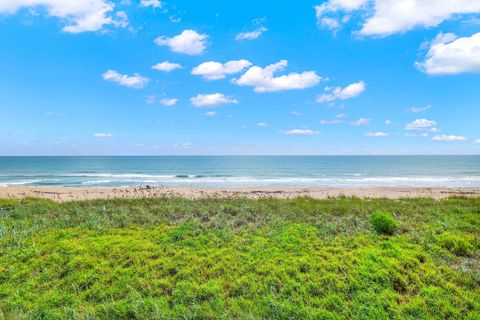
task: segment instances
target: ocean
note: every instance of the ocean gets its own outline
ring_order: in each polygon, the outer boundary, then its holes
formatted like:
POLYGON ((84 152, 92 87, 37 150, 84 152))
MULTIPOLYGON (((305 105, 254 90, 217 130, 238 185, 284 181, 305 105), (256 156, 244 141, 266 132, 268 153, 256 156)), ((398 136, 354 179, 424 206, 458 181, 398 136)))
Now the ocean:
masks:
POLYGON ((112 157, 0 157, 0 187, 17 186, 108 187, 132 186, 195 187, 230 188, 249 186, 263 187, 286 186, 337 187, 368 187, 372 186, 391 187, 480 187, 480 156, 470 156, 176 156, 140 157, 136 156, 112 157))

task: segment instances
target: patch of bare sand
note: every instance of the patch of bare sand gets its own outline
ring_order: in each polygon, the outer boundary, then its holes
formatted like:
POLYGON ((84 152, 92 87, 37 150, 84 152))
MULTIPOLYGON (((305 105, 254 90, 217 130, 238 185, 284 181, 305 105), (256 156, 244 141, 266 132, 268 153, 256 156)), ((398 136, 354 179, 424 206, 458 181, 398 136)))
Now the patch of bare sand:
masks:
POLYGON ((438 199, 455 196, 480 197, 480 188, 388 188, 380 187, 358 188, 314 188, 286 187, 264 188, 247 187, 231 189, 189 188, 153 188, 149 189, 131 188, 75 188, 57 187, 53 188, 47 187, 1 187, 0 192, 0 198, 20 199, 29 197, 49 199, 61 202, 66 201, 97 199, 130 198, 157 197, 183 197, 191 199, 202 198, 231 198, 242 197, 255 199, 272 197, 277 198, 291 198, 301 196, 308 196, 319 199, 343 196, 365 198, 386 198, 395 199, 408 197, 415 198, 425 197, 438 199))

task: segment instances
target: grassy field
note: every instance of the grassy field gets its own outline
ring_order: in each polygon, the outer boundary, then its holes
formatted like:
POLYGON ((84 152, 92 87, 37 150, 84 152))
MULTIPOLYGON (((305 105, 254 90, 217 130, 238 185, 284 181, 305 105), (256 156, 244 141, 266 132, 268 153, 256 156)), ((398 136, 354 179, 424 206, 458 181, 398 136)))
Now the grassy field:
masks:
POLYGON ((0 318, 13 319, 480 319, 480 199, 452 198, 439 201, 424 199, 389 200, 385 199, 365 200, 346 198, 319 200, 300 198, 290 200, 204 199, 161 198, 156 199, 83 201, 60 204, 43 200, 0 201, 0 318), (390 235, 378 233, 371 223, 383 218, 374 212, 387 212, 395 221, 386 221, 384 226, 390 235))

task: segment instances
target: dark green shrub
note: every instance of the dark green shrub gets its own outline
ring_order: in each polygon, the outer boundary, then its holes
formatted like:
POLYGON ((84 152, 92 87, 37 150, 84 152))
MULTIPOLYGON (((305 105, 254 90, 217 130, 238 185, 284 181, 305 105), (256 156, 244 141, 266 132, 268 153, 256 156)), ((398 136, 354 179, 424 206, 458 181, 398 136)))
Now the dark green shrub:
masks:
POLYGON ((382 234, 392 235, 396 229, 397 225, 396 222, 392 216, 392 215, 386 212, 374 212, 371 217, 370 221, 374 228, 377 233, 382 234))

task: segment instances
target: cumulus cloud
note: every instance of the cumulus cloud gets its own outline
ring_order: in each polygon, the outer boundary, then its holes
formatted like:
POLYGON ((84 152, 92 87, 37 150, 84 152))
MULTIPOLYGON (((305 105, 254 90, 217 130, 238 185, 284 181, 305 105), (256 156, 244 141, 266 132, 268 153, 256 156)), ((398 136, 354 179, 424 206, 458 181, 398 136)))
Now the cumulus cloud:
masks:
POLYGON ((159 101, 160 103, 161 104, 165 106, 173 106, 177 104, 178 100, 177 98, 164 98, 159 101))
POLYGON ((264 27, 262 27, 250 32, 243 32, 238 34, 235 39, 238 41, 239 40, 251 40, 259 38, 264 32, 268 31, 268 29, 264 27))
POLYGON ((253 86, 255 92, 272 92, 297 89, 305 89, 317 85, 322 79, 313 71, 309 71, 301 73, 292 73, 276 77, 275 78, 274 73, 283 70, 288 64, 288 60, 282 60, 274 64, 269 65, 264 68, 257 66, 250 67, 239 79, 233 79, 233 83, 242 86, 253 86))
POLYGON ((284 131, 283 134, 286 135, 316 135, 320 134, 320 131, 318 131, 307 129, 292 129, 294 130, 284 131))
POLYGON ((430 120, 422 118, 423 119, 417 119, 407 124, 404 128, 406 130, 425 131, 429 130, 432 131, 437 124, 437 122, 433 120, 430 120))
POLYGON ((93 136, 93 137, 98 138, 110 138, 114 137, 114 135, 110 133, 95 133, 93 136))
POLYGON ((478 139, 476 139, 474 143, 478 145, 480 145, 480 138, 478 139))
POLYGON ((179 69, 183 67, 180 64, 176 63, 172 63, 168 61, 165 61, 152 66, 152 69, 165 72, 170 72, 176 69, 179 69))
POLYGON ((297 111, 292 111, 291 114, 295 116, 299 116, 303 114, 302 113, 297 111))
POLYGON ((385 120, 384 123, 386 125, 392 125, 393 124, 391 120, 385 120))
POLYGON ((362 35, 387 36, 396 33, 409 31, 417 27, 434 27, 448 19, 463 14, 471 14, 480 12, 480 1, 467 0, 375 0, 374 14, 367 19, 359 33, 362 35))
POLYGON ((168 46, 172 52, 182 53, 190 55, 199 55, 203 53, 206 47, 208 35, 204 34, 200 34, 193 30, 185 30, 180 34, 171 38, 163 36, 156 38, 154 42, 159 46, 168 46))
POLYGON ((465 141, 466 139, 466 138, 462 136, 448 135, 437 135, 432 138, 433 141, 465 141))
POLYGON ((350 122, 351 125, 356 127, 366 125, 370 123, 371 121, 371 119, 367 118, 359 118, 358 120, 350 122))
POLYGON ((424 61, 416 63, 416 66, 425 73, 433 75, 449 75, 470 72, 480 72, 480 32, 468 37, 457 38, 454 34, 439 34, 431 44, 424 61))
POLYGON ((365 89, 366 85, 364 81, 358 81, 360 82, 353 83, 349 85, 344 88, 338 87, 326 87, 325 89, 328 93, 323 94, 318 96, 316 100, 318 104, 319 103, 330 102, 337 100, 344 100, 356 97, 360 95, 365 89))
POLYGON ((265 127, 269 126, 269 124, 265 122, 260 122, 256 124, 258 127, 265 127))
POLYGON ((238 73, 252 65, 250 61, 244 59, 229 61, 223 64, 218 62, 211 61, 205 62, 199 65, 192 69, 191 74, 195 75, 203 76, 202 77, 207 80, 215 80, 224 79, 227 75, 232 74, 238 73))
POLYGON ((40 7, 45 8, 49 16, 55 17, 61 19, 65 24, 62 29, 64 32, 75 33, 99 31, 105 26, 110 25, 121 27, 126 26, 126 14, 118 12, 116 16, 111 14, 114 10, 114 4, 106 0, 14 0, 2 0, 0 3, 0 14, 13 14, 23 8, 33 8, 40 7))
POLYGON ((121 74, 116 71, 112 70, 108 70, 103 74, 103 78, 104 80, 114 82, 123 86, 124 86, 137 89, 142 88, 149 82, 149 78, 144 77, 136 73, 134 75, 130 76, 125 74, 121 74))
POLYGON ((205 112, 204 115, 207 116, 211 117, 217 115, 217 112, 213 111, 208 111, 210 112, 205 112))
POLYGON ((158 0, 141 0, 140 2, 141 6, 145 7, 149 7, 149 6, 157 8, 160 8, 162 5, 160 1, 158 0))
POLYGON ((344 12, 348 13, 359 9, 363 7, 367 4, 367 0, 330 0, 314 7, 315 9, 317 21, 318 24, 323 27, 334 30, 339 28, 341 24, 349 20, 349 16, 340 17, 339 12, 344 12))
POLYGON ((408 109, 409 112, 414 113, 420 113, 428 110, 432 107, 429 105, 428 105, 424 107, 415 107, 415 106, 408 109))
POLYGON ((389 134, 385 132, 368 132, 364 134, 366 135, 364 136, 369 137, 387 137, 389 134))
POLYGON ((329 0, 315 7, 317 22, 320 26, 335 30, 350 20, 350 15, 358 11, 362 17, 367 17, 363 22, 358 34, 365 36, 387 36, 408 31, 418 27, 435 27, 444 21, 460 15, 480 13, 480 2, 469 0, 359 0, 329 0))
POLYGON ((190 99, 192 105, 196 107, 215 107, 219 105, 226 104, 237 104, 238 100, 220 93, 215 93, 213 94, 200 94, 190 99))

